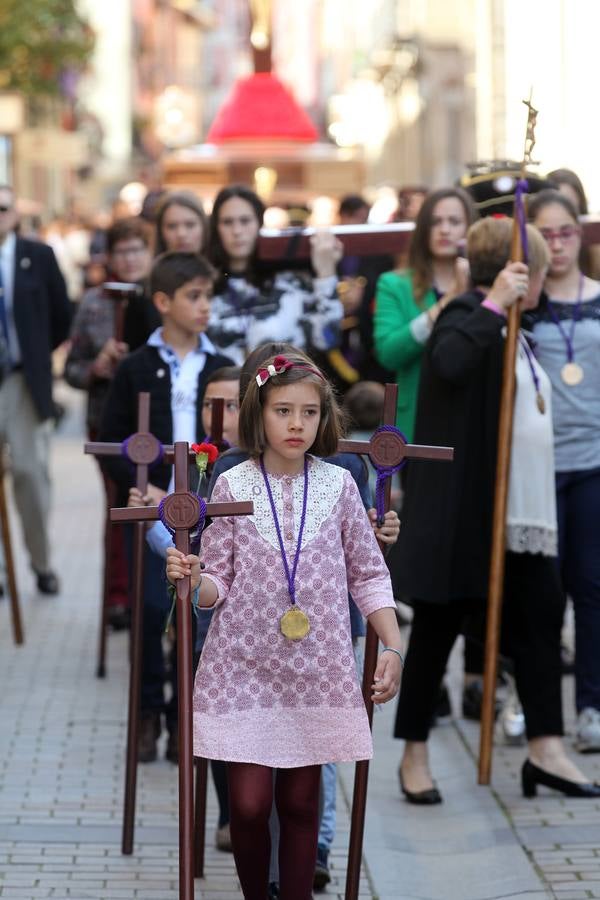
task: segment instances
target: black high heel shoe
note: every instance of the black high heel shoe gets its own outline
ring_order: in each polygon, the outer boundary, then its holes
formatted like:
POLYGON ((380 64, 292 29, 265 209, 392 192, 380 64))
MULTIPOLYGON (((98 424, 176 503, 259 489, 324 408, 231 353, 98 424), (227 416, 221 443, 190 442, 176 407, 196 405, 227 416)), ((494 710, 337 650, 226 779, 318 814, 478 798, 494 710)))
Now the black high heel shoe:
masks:
POLYGON ((432 788, 417 792, 412 792, 406 789, 404 785, 401 771, 399 768, 398 773, 401 791, 409 803, 416 805, 435 805, 443 803, 443 797, 435 785, 432 788))
POLYGON ((576 798, 591 798, 600 797, 600 785, 596 783, 577 783, 552 774, 540 768, 527 759, 524 763, 521 772, 521 778, 522 790, 524 797, 529 798, 535 797, 537 793, 537 786, 541 785, 560 792, 569 797, 576 798))

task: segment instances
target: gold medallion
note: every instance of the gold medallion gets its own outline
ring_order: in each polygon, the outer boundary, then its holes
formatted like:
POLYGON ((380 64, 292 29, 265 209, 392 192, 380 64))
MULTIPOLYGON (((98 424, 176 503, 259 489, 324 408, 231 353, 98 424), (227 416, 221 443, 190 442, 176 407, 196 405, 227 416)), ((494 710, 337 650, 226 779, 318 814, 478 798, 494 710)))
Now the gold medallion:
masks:
POLYGON ((584 376, 583 368, 577 362, 568 362, 561 368, 561 377, 564 383, 570 386, 576 386, 583 380, 584 376))
POLYGON ((536 401, 538 410, 541 414, 545 414, 546 407, 543 395, 538 391, 536 395, 536 401))
POLYGON ((300 640, 307 636, 310 630, 310 623, 307 615, 295 606, 293 606, 280 618, 280 629, 282 634, 287 638, 291 640, 300 640))

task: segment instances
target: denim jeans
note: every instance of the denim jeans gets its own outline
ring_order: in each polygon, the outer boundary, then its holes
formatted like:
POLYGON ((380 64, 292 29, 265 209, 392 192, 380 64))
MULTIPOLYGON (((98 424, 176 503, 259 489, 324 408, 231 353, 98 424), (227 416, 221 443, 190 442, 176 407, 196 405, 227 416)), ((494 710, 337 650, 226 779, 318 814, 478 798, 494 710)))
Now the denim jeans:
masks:
POLYGON ((600 467, 591 470, 557 473, 556 479, 559 538, 559 561, 564 588, 573 600, 575 616, 575 662, 576 706, 578 713, 589 706, 600 711, 600 467))

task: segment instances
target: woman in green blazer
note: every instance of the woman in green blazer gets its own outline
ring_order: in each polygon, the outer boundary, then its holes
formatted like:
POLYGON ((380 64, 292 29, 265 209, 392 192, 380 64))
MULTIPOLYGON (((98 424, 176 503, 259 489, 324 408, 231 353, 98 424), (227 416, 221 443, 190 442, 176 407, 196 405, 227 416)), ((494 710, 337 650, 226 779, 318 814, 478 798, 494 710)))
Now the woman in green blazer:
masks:
POLYGON ((380 364, 395 373, 398 387, 397 426, 410 442, 413 436, 422 354, 436 318, 449 300, 468 289, 468 262, 459 256, 469 225, 474 221, 476 214, 470 197, 460 188, 448 188, 431 192, 425 200, 417 217, 409 254, 409 270, 387 272, 377 282, 374 324, 374 352, 380 364))

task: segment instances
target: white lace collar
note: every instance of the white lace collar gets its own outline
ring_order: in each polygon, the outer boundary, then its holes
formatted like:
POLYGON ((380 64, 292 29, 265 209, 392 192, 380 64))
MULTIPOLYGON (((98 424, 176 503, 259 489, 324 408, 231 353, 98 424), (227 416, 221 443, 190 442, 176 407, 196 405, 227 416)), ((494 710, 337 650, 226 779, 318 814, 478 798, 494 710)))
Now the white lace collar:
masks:
MULTIPOLYGON (((302 542, 302 549, 313 540, 339 500, 343 487, 344 469, 309 455, 307 513, 302 542)), ((235 501, 250 500, 254 502, 254 515, 245 518, 253 523, 260 535, 279 551, 279 545, 276 528, 262 474, 256 461, 251 459, 237 465, 222 475, 227 480, 235 501)), ((300 525, 303 495, 303 478, 301 472, 299 476, 269 475, 270 485, 282 532, 286 517, 285 502, 293 502, 294 538, 297 538, 300 525)))

